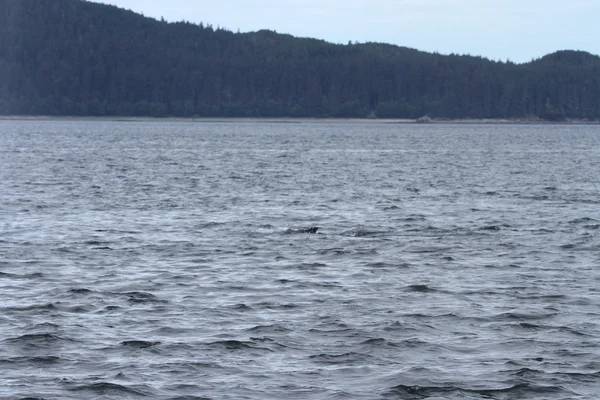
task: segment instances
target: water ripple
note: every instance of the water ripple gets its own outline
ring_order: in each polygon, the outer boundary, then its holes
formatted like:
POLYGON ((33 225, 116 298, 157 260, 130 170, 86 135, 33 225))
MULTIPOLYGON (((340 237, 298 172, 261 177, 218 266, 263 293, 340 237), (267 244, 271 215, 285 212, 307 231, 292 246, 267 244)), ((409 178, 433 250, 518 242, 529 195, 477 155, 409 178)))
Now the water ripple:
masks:
POLYGON ((3 206, 0 221, 0 398, 10 399, 307 399, 487 399, 592 400, 600 393, 600 289, 598 218, 600 138, 594 126, 544 125, 403 125, 373 122, 368 124, 180 122, 164 121, 148 122, 86 121, 0 121, 0 202, 3 206))

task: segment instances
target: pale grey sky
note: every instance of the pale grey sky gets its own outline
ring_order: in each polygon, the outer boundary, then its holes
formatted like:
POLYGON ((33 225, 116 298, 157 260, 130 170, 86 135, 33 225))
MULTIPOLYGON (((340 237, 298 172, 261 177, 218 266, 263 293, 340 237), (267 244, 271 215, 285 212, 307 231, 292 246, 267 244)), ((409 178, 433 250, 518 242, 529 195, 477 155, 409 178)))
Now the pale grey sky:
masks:
POLYGON ((93 0, 102 3, 111 4, 156 18, 164 17, 168 21, 186 21, 209 24, 243 32, 268 29, 297 36, 312 37, 337 43, 377 41, 410 47, 426 51, 479 55, 493 59, 524 62, 561 49, 584 50, 600 55, 600 0, 252 0, 93 0))

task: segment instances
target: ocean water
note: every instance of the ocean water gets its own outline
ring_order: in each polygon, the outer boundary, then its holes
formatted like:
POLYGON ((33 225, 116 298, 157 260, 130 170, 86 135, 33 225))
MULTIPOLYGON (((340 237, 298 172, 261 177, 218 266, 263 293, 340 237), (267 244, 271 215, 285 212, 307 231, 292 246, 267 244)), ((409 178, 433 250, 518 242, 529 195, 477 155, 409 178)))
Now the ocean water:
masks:
POLYGON ((600 388, 600 126, 548 125, 405 125, 377 123, 233 123, 76 121, 0 121, 0 399, 598 399, 600 388))

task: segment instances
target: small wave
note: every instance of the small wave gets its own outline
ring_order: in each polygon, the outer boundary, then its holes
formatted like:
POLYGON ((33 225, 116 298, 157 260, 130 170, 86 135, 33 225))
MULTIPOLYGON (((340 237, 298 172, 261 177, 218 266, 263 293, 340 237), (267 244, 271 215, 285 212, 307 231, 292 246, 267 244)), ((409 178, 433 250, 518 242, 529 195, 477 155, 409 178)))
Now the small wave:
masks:
POLYGON ((97 394, 104 395, 130 395, 141 396, 145 397, 149 395, 143 391, 122 385, 114 383, 106 382, 100 382, 96 383, 76 386, 69 389, 71 391, 88 391, 93 392, 97 394))
POLYGON ((80 314, 87 313, 91 312, 93 308, 88 306, 78 305, 70 307, 69 307, 65 310, 66 312, 80 314))
POLYGON ((84 245, 93 246, 105 246, 111 243, 111 242, 102 241, 96 240, 90 240, 82 242, 84 245))
POLYGON ((225 225, 227 224, 224 222, 220 222, 210 221, 212 222, 208 222, 201 224, 200 223, 197 227, 197 229, 203 229, 212 228, 225 225))
POLYGON ((486 225, 488 226, 484 226, 480 228, 479 229, 479 230, 490 231, 499 231, 501 230, 500 226, 496 225, 486 225))
POLYGON ((297 283, 297 281, 284 278, 280 279, 275 280, 276 283, 285 285, 288 284, 297 283))
POLYGON ((412 285, 407 286, 404 288, 408 291, 417 292, 433 292, 438 291, 424 284, 414 284, 412 285))
POLYGON ((370 262, 365 264, 366 269, 367 268, 380 269, 389 269, 404 268, 408 268, 409 266, 408 264, 404 263, 397 264, 379 261, 377 262, 370 262))
POLYGON ((398 344, 388 340, 384 338, 371 338, 361 342, 360 345, 363 345, 373 347, 398 347, 398 344))
POLYGON ((177 369, 181 367, 184 369, 194 371, 194 372, 201 371, 207 369, 212 369, 216 370, 226 368, 221 366, 217 363, 197 361, 190 361, 181 363, 179 362, 170 363, 162 364, 166 367, 169 367, 173 369, 177 369))
POLYGON ((460 388, 450 387, 419 386, 417 385, 404 385, 400 384, 391 388, 387 394, 392 396, 396 396, 400 395, 402 399, 422 399, 430 397, 437 394, 460 390, 460 388))
POLYGON ((409 324, 398 321, 395 321, 389 325, 384 327, 383 330, 386 331, 400 331, 415 330, 415 327, 409 324))
POLYGON ((408 216, 401 219, 401 221, 408 222, 419 222, 426 221, 427 219, 425 215, 417 214, 412 214, 408 216))
POLYGON ((250 340, 254 342, 274 342, 274 340, 268 337, 250 337, 250 340))
POLYGON ((588 224, 583 226, 585 229, 596 230, 600 229, 600 224, 588 224))
POLYGON ((600 222, 600 221, 597 220, 592 218, 587 217, 583 217, 581 218, 577 218, 569 221, 568 223, 571 224, 584 224, 595 223, 600 222))
MULTIPOLYGON (((555 300, 564 299, 568 298, 568 296, 563 294, 534 294, 530 295, 517 295, 516 297, 520 299, 537 300, 537 299, 548 300, 555 300)), ((509 265, 509 267, 514 267, 513 265, 509 265)))
POLYGON ((316 234, 320 228, 315 226, 310 226, 312 227, 294 228, 289 228, 283 231, 284 234, 316 234))
POLYGON ((379 236, 385 233, 386 232, 381 231, 371 230, 364 228, 352 228, 341 233, 342 236, 359 237, 372 237, 379 236))
POLYGON ((405 318, 415 318, 419 319, 428 318, 432 318, 436 317, 434 315, 419 313, 408 313, 401 315, 405 318))
POLYGON ((19 400, 48 400, 48 399, 41 397, 24 397, 22 398, 17 399, 19 400))
POLYGON ((546 329, 547 327, 540 325, 527 322, 522 322, 518 324, 518 326, 525 329, 536 330, 542 329, 546 329))
POLYGON ((334 325, 335 324, 329 325, 332 327, 316 328, 309 328, 308 331, 310 333, 314 333, 320 335, 340 334, 353 333, 355 332, 355 330, 342 323, 339 323, 334 325))
POLYGON ((87 294, 92 293, 92 290, 84 288, 72 288, 74 289, 69 289, 69 293, 78 294, 87 294))
POLYGON ((566 376, 568 377, 580 380, 587 380, 595 382, 598 382, 598 378, 600 378, 600 371, 594 371, 592 372, 554 372, 551 374, 556 375, 566 376))
POLYGON ((122 295, 126 296, 129 302, 134 303, 166 303, 166 301, 160 299, 152 293, 140 291, 132 291, 134 292, 116 293, 114 294, 122 295))
POLYGON ((228 340, 222 340, 218 341, 207 343, 212 346, 224 347, 229 350, 253 349, 255 348, 254 343, 250 341, 228 340))
POLYGON ((351 253, 351 251, 344 248, 329 248, 325 249, 321 249, 317 251, 318 254, 323 255, 331 255, 342 256, 351 253))
POLYGON ((19 336, 6 339, 5 342, 9 343, 13 345, 19 345, 29 347, 44 347, 71 340, 60 336, 49 333, 38 333, 36 334, 27 334, 19 336))
POLYGON ((41 322, 43 323, 38 323, 31 326, 30 330, 43 330, 47 329, 49 330, 53 329, 57 329, 61 327, 61 325, 55 323, 47 322, 41 322))
POLYGON ((44 367, 60 363, 61 362, 66 360, 56 356, 37 356, 29 357, 23 356, 7 359, 0 359, 0 363, 15 364, 20 365, 29 364, 33 365, 37 367, 44 367))
POLYGON ((323 282, 311 282, 305 285, 301 285, 304 287, 308 287, 327 288, 343 288, 344 286, 340 282, 334 281, 333 282, 329 281, 325 281, 323 282))
POLYGON ((232 309, 240 311, 248 311, 253 310, 253 308, 243 303, 239 303, 232 306, 231 307, 232 309))
POLYGON ((124 341, 120 343, 123 346, 142 349, 145 348, 149 348, 161 344, 161 342, 159 341, 154 341, 134 340, 130 340, 128 341, 124 341))
POLYGON ((523 383, 503 388, 478 389, 465 388, 457 386, 440 386, 398 385, 390 389, 389 395, 394 396, 404 396, 401 398, 410 400, 417 399, 424 399, 436 396, 454 394, 464 396, 469 394, 481 396, 485 398, 498 398, 498 396, 504 396, 501 398, 527 398, 533 395, 556 393, 563 393, 564 391, 561 387, 555 386, 541 386, 523 383))
POLYGON ((29 341, 40 341, 38 340, 47 341, 56 341, 61 339, 60 337, 52 334, 47 333, 44 333, 40 334, 27 334, 12 338, 5 339, 10 342, 29 341))
POLYGON ((328 265, 323 263, 315 262, 313 263, 303 263, 298 265, 297 268, 300 270, 310 270, 322 268, 327 267, 328 265))
POLYGON ((525 321, 542 320, 546 319, 551 318, 557 315, 556 313, 536 314, 530 314, 511 312, 507 312, 505 313, 499 314, 491 318, 495 319, 513 321, 525 321))
POLYGON ((521 377, 522 378, 531 378, 541 375, 539 374, 544 374, 544 372, 536 369, 533 369, 525 367, 511 372, 512 375, 521 377))
POLYGON ((38 364, 47 365, 56 364, 62 361, 64 361, 64 359, 56 356, 35 356, 37 357, 32 357, 26 360, 25 362, 29 362, 33 364, 38 364))
POLYGON ((592 336, 591 334, 584 332, 581 331, 571 327, 563 326, 559 326, 561 327, 554 327, 558 332, 562 332, 570 334, 577 336, 592 336))
POLYGON ((452 248, 446 247, 427 246, 409 245, 411 246, 407 246, 405 250, 410 253, 420 254, 429 253, 441 253, 446 254, 449 250, 453 250, 452 248))
POLYGON ((365 354, 353 352, 347 352, 349 353, 337 354, 329 354, 323 353, 309 356, 309 358, 315 362, 326 364, 333 364, 331 365, 340 364, 345 364, 356 362, 362 362, 367 360, 371 357, 365 354))
POLYGON ((428 346, 431 344, 428 342, 420 339, 415 337, 416 338, 410 338, 402 341, 401 345, 405 347, 412 348, 420 348, 424 346, 428 346))
POLYGON ((299 307, 299 305, 291 303, 285 303, 281 304, 265 301, 255 304, 255 307, 263 309, 276 310, 285 310, 294 309, 298 307, 299 307))
POLYGON ((251 328, 246 329, 247 332, 251 332, 255 333, 259 332, 263 333, 284 332, 288 332, 291 330, 279 324, 274 324, 272 325, 258 325, 251 328))
POLYGON ((44 277, 45 276, 41 273, 21 274, 16 274, 10 273, 0 272, 0 278, 19 279, 35 279, 44 277))

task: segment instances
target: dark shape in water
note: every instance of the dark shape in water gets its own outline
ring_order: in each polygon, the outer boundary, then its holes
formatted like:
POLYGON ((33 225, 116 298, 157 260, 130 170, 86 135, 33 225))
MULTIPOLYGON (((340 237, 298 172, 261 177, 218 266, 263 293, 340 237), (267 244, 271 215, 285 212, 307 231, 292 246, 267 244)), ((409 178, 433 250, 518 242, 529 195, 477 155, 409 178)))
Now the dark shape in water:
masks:
POLYGON ((488 225, 490 226, 485 226, 479 229, 483 230, 492 231, 498 231, 502 229, 499 226, 495 225, 488 225))
POLYGON ((430 292, 435 291, 435 290, 424 284, 413 284, 415 285, 410 285, 405 288, 409 291, 420 292, 430 292))
POLYGON ((74 387, 70 390, 75 391, 89 391, 103 395, 117 395, 121 394, 124 395, 126 394, 140 396, 146 396, 147 394, 139 390, 129 387, 113 383, 107 382, 99 382, 96 383, 74 387))
POLYGON ((121 342, 122 347, 123 346, 127 346, 141 349, 151 347, 159 344, 162 342, 156 341, 132 340, 129 340, 131 341, 125 341, 121 342))
POLYGON ((18 399, 20 400, 46 400, 45 398, 39 397, 25 397, 23 398, 18 399))
POLYGON ((321 228, 317 227, 307 227, 305 228, 288 228, 283 231, 284 234, 301 234, 308 233, 315 234, 321 228))

